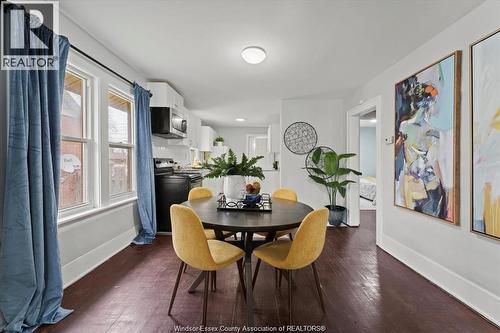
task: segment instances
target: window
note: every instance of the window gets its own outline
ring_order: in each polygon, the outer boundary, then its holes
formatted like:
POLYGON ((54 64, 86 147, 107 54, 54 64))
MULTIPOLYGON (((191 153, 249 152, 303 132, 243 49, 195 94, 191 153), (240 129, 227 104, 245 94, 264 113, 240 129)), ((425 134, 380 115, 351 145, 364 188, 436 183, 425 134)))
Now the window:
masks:
POLYGON ((77 56, 73 56, 66 69, 61 114, 61 151, 59 201, 59 223, 63 223, 93 212, 129 202, 134 199, 135 182, 134 135, 134 109, 133 96, 130 92, 130 86, 102 69, 77 56))
POLYGON ((71 71, 67 71, 65 75, 64 85, 63 100, 61 114, 61 133, 62 137, 61 148, 59 203, 59 209, 62 210, 84 205, 88 203, 88 181, 87 177, 89 140, 87 133, 87 117, 88 113, 86 96, 88 95, 88 87, 87 80, 83 77, 71 71))
POLYGON ((122 194, 132 192, 132 162, 133 146, 132 119, 132 102, 127 98, 111 90, 108 94, 108 112, 109 172, 110 196, 116 196, 122 194))

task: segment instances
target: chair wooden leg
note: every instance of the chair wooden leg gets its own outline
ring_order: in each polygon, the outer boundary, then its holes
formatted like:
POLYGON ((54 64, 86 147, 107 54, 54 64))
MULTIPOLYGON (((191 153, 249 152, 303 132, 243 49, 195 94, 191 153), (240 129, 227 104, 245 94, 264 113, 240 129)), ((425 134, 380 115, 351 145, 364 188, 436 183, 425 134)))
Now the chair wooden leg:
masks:
POLYGON ((202 326, 204 327, 206 326, 207 308, 208 297, 209 281, 209 273, 211 272, 204 272, 205 276, 204 290, 203 307, 203 311, 202 326))
POLYGON ((236 232, 234 235, 234 239, 237 240, 238 240, 236 232))
POLYGON ((325 308, 324 303, 319 277, 315 263, 314 261, 311 265, 314 275, 316 286, 319 296, 321 307, 323 312, 325 312, 325 308))
POLYGON ((290 270, 287 271, 288 279, 288 291, 289 301, 288 299, 289 307, 289 325, 293 324, 292 323, 292 271, 290 270))
POLYGON ((261 259, 258 259, 255 270, 252 283, 252 287, 256 286, 255 285, 259 270, 261 262, 261 259))
POLYGON ((170 315, 176 295, 178 287, 183 270, 187 265, 182 261, 181 262, 175 284, 172 294, 170 302, 168 311, 168 315, 170 315))
POLYGON ((213 276, 212 276, 213 278, 212 282, 213 286, 213 292, 216 292, 217 282, 217 272, 215 271, 213 271, 213 276))
POLYGON ((279 279, 278 288, 281 288, 281 284, 283 275, 283 272, 280 268, 279 273, 279 279))
POLYGON ((276 268, 274 269, 275 273, 275 289, 278 289, 278 269, 276 268))
POLYGON ((243 293, 245 300, 246 298, 246 290, 244 281, 243 264, 243 259, 241 259, 237 261, 237 265, 238 269, 240 283, 243 293))

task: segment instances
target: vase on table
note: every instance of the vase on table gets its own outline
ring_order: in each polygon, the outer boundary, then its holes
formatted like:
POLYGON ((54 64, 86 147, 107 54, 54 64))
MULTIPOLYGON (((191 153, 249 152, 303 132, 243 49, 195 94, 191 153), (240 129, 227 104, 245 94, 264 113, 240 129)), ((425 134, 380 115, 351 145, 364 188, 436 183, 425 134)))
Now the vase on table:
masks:
POLYGON ((223 192, 227 199, 240 200, 244 198, 246 192, 245 188, 246 184, 244 176, 236 175, 232 175, 223 177, 223 192))

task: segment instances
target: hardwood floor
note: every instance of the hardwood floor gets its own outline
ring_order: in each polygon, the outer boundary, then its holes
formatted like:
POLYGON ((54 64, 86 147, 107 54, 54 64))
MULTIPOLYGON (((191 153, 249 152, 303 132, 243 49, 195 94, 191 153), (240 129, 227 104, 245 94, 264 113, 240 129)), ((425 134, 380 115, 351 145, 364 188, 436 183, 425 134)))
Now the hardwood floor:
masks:
MULTIPOLYGON (((328 332, 500 332, 496 327, 386 253, 375 246, 375 212, 363 212, 361 227, 328 229, 325 249, 317 264, 324 291, 326 314, 322 313, 314 282, 314 277, 310 267, 298 271, 294 277, 294 324, 325 325, 328 332)), ((173 251, 170 236, 160 236, 152 246, 130 246, 65 290, 63 306, 76 311, 57 325, 41 327, 40 332, 172 332, 174 325, 200 325, 202 308, 202 295, 201 286, 195 294, 187 294, 187 288, 199 272, 189 267, 181 280, 171 317, 167 316, 167 310, 179 263, 173 251)), ((239 326, 245 324, 245 302, 238 286, 237 268, 235 264, 219 272, 217 278, 217 291, 209 295, 207 326, 239 326)), ((287 285, 285 280, 280 290, 275 291, 274 272, 269 266, 262 264, 255 288, 256 325, 286 325, 288 316, 287 299, 287 285)))

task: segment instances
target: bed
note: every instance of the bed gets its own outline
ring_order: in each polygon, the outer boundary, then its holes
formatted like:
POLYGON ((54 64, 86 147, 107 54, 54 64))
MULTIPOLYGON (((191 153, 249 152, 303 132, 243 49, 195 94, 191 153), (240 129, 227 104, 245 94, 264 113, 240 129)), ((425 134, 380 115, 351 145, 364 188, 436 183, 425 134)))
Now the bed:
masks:
POLYGON ((376 178, 374 177, 367 176, 364 176, 360 177, 360 188, 359 186, 360 197, 367 200, 371 202, 374 207, 376 204, 376 195, 377 191, 376 186, 376 178))

